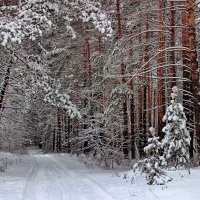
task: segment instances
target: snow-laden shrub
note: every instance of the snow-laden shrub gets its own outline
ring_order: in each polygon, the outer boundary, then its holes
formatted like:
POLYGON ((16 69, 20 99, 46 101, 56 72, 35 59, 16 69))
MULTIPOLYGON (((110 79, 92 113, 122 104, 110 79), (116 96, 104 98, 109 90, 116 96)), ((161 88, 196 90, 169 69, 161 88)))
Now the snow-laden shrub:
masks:
POLYGON ((0 172, 5 172, 9 165, 16 164, 20 162, 21 162, 21 156, 19 156, 19 155, 6 152, 0 152, 0 172))
POLYGON ((7 170, 8 163, 8 159, 5 157, 1 158, 0 159, 0 172, 5 172, 6 168, 7 170))
POLYGON ((156 137, 155 133, 155 129, 151 127, 149 130, 148 137, 148 145, 144 148, 144 152, 146 153, 147 158, 144 159, 135 164, 133 168, 135 172, 137 170, 141 171, 141 174, 146 174, 146 179, 148 184, 152 185, 156 184, 157 185, 163 185, 167 182, 173 180, 169 177, 168 177, 163 169, 163 167, 167 164, 164 157, 159 155, 162 147, 162 143, 160 142, 159 141, 159 137, 156 137))
POLYGON ((186 166, 187 163, 189 163, 189 148, 191 139, 190 136, 189 132, 186 127, 186 122, 187 120, 185 115, 183 106, 179 103, 177 101, 178 94, 178 90, 177 86, 172 88, 171 100, 170 104, 166 111, 165 116, 164 114, 163 120, 166 124, 162 130, 165 134, 165 136, 162 142, 163 143, 164 153, 163 155, 166 160, 173 165, 176 169, 180 167, 186 166))
POLYGON ((109 154, 108 152, 103 152, 106 154, 95 153, 97 152, 91 151, 90 153, 84 154, 80 154, 79 157, 79 161, 84 163, 87 167, 91 168, 100 167, 104 169, 120 169, 128 166, 127 160, 123 159, 123 154, 118 152, 118 160, 117 158, 117 154, 116 156, 113 152, 109 154))

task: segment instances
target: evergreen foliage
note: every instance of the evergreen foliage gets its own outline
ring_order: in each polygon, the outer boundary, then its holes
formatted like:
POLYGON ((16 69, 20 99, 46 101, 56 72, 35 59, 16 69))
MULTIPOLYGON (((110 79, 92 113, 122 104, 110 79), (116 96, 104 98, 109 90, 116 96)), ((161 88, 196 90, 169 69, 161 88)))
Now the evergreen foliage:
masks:
POLYGON ((163 143, 159 142, 159 137, 156 137, 155 133, 155 129, 151 127, 149 130, 148 135, 148 144, 144 149, 145 154, 146 152, 146 158, 143 160, 134 165, 134 170, 139 169, 143 175, 144 172, 146 175, 146 179, 148 184, 152 185, 156 184, 157 185, 163 185, 167 182, 172 180, 172 179, 168 177, 163 169, 166 164, 167 164, 165 158, 162 156, 160 156, 160 152, 162 148, 162 144, 163 143))
POLYGON ((164 158, 171 162, 175 168, 179 168, 181 166, 186 166, 186 165, 189 161, 189 148, 191 139, 190 136, 188 129, 187 131, 186 122, 187 120, 185 115, 183 106, 179 103, 178 102, 178 90, 177 86, 172 88, 171 100, 170 104, 166 111, 165 116, 164 114, 163 120, 166 124, 162 130, 165 134, 165 136, 162 142, 163 142, 164 154, 164 158))

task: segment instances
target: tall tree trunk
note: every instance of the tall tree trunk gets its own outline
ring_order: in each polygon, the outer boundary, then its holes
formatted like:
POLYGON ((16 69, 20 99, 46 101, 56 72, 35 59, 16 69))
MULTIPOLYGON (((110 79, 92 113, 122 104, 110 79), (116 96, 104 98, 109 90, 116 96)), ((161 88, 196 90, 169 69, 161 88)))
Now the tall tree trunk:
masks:
POLYGON ((71 145, 70 141, 72 128, 72 122, 70 121, 72 121, 70 117, 71 116, 67 116, 67 133, 68 137, 67 142, 67 152, 70 153, 71 151, 71 145))
MULTIPOLYGON (((84 83, 85 81, 84 87, 87 88, 89 84, 90 81, 88 81, 89 77, 88 63, 90 63, 90 56, 88 56, 88 52, 90 55, 90 48, 88 51, 88 46, 90 45, 88 39, 89 41, 89 38, 85 38, 87 39, 84 39, 83 50, 83 58, 84 74, 84 83)), ((84 123, 83 125, 83 129, 87 129, 88 128, 87 121, 87 117, 89 116, 84 115, 83 117, 84 123)), ((84 141, 83 147, 84 151, 84 153, 87 153, 88 151, 88 141, 84 141)), ((84 106, 85 110, 88 104, 88 99, 86 98, 84 98, 84 106)), ((68 120, 68 128, 69 126, 69 118, 68 120)), ((85 33, 87 30, 86 28, 86 30, 85 33)))
MULTIPOLYGON (((144 80, 140 75, 138 78, 138 84, 139 82, 138 89, 138 95, 137 99, 138 111, 138 137, 139 135, 138 139, 139 155, 141 158, 144 154, 144 133, 144 129, 146 129, 144 120, 144 116, 143 113, 145 112, 144 109, 144 80)), ((138 68, 140 69, 142 65, 143 58, 142 45, 142 39, 141 28, 140 28, 138 37, 139 47, 138 46, 139 52, 139 59, 138 68)))
MULTIPOLYGON (((146 81, 147 93, 143 95, 146 95, 147 103, 148 101, 147 107, 145 112, 146 112, 144 123, 146 123, 146 126, 149 127, 151 126, 151 120, 152 104, 152 93, 151 89, 152 89, 151 81, 151 77, 150 66, 148 62, 145 67, 146 71, 150 71, 148 72, 147 73, 147 77, 146 81)), ((149 15, 147 12, 146 19, 146 31, 145 38, 146 42, 145 49, 145 55, 144 60, 146 64, 149 60, 149 20, 149 15)), ((144 129, 145 134, 147 131, 147 129, 144 129)))
MULTIPOLYGON (((100 106, 99 107, 100 113, 103 113, 104 111, 104 94, 102 90, 99 95, 99 99, 98 97, 100 106)), ((99 55, 101 52, 101 36, 98 36, 97 40, 96 51, 99 55)))
MULTIPOLYGON (((123 151, 125 156, 128 156, 128 144, 127 142, 129 138, 128 137, 128 122, 127 105, 127 100, 124 100, 123 105, 123 123, 124 127, 123 134, 123 151)), ((122 24, 121 17, 120 4, 120 0, 117 0, 116 3, 116 7, 117 23, 118 35, 118 39, 121 39, 122 37, 122 24)), ((125 72, 126 68, 123 62, 123 58, 121 61, 120 69, 122 77, 122 84, 124 84, 126 83, 125 72)))
POLYGON ((52 141, 53 139, 52 143, 54 143, 52 145, 52 149, 54 153, 56 150, 56 128, 54 124, 53 134, 53 138, 52 141))
MULTIPOLYGON (((91 49, 90 40, 88 36, 86 39, 87 54, 87 67, 88 81, 88 86, 91 86, 92 82, 92 72, 91 57, 91 49)), ((90 27, 87 27, 87 31, 89 28, 90 27)))
MULTIPOLYGON (((193 104, 194 102, 193 108, 194 106, 194 124, 195 129, 191 136, 193 141, 194 133, 195 133, 197 137, 198 145, 198 151, 200 151, 200 106, 199 101, 200 103, 200 97, 199 90, 200 92, 199 82, 199 70, 197 58, 196 43, 196 23, 195 19, 196 15, 195 8, 195 0, 187 0, 188 10, 188 25, 189 30, 188 35, 189 33, 188 42, 190 51, 188 52, 190 59, 190 63, 189 63, 191 70, 192 74, 191 75, 192 84, 191 87, 191 91, 193 95, 194 99, 193 104)), ((192 146, 193 148, 193 144, 192 142, 192 146)), ((194 154, 190 155, 193 156, 193 155, 194 154)))
POLYGON ((158 50, 161 51, 158 56, 157 60, 158 66, 157 72, 158 80, 157 84, 158 96, 158 133, 161 138, 163 138, 164 134, 163 135, 162 130, 163 124, 162 119, 164 115, 164 95, 165 97, 164 88, 164 80, 163 82, 164 74, 163 65, 165 61, 164 54, 162 51, 164 49, 164 45, 163 26, 163 9, 165 8, 165 4, 164 1, 160 1, 159 4, 159 14, 158 12, 159 18, 159 23, 158 42, 158 50))
POLYGON ((62 148, 61 150, 61 133, 62 135, 61 130, 61 114, 60 110, 61 112, 60 108, 57 108, 57 151, 60 152, 61 152, 62 148))
MULTIPOLYGON (((130 77, 131 80, 129 80, 129 87, 132 92, 130 102, 130 145, 131 157, 132 159, 135 158, 135 115, 134 113, 135 109, 134 98, 134 86, 133 77, 130 77)), ((129 56, 130 66, 133 58, 133 33, 131 32, 130 31, 129 38, 130 36, 129 41, 129 56)), ((129 71, 132 72, 132 69, 129 71)))
MULTIPOLYGON (((175 27, 176 11, 174 1, 170 1, 170 47, 175 47, 175 27)), ((170 80, 170 89, 174 86, 176 85, 176 78, 175 80, 176 75, 175 60, 175 52, 174 50, 170 50, 170 65, 171 63, 170 70, 170 77, 173 77, 170 80)))
MULTIPOLYGON (((191 93, 191 71, 189 61, 190 60, 189 55, 189 51, 185 50, 182 51, 183 63, 183 79, 184 77, 183 86, 183 104, 185 111, 185 112, 187 119, 187 124, 189 128, 191 139, 192 137, 190 148, 190 155, 192 158, 193 154, 193 136, 194 134, 192 130, 193 128, 190 124, 194 123, 193 122, 193 115, 192 110, 193 110, 192 106, 190 102, 192 101, 190 91, 191 93)), ((189 48, 188 37, 187 24, 188 26, 188 19, 187 4, 186 6, 184 1, 182 8, 182 46, 185 47, 189 48)))

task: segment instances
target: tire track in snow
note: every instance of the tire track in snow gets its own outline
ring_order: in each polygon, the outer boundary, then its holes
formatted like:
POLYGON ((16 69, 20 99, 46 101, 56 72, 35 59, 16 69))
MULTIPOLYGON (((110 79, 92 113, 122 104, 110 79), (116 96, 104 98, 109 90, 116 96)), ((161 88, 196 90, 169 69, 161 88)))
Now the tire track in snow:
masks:
POLYGON ((92 181, 88 178, 79 174, 79 173, 71 169, 73 164, 68 166, 61 162, 53 155, 33 155, 35 163, 28 177, 23 196, 23 200, 95 200, 114 200, 109 193, 108 193, 101 187, 96 183, 92 181))
POLYGON ((31 170, 30 171, 30 175, 29 173, 28 178, 26 182, 25 188, 23 194, 23 200, 29 200, 27 199, 32 200, 36 199, 35 198, 34 195, 34 192, 31 196, 32 189, 31 189, 33 185, 31 184, 34 182, 36 174, 37 173, 36 170, 38 164, 35 160, 35 163, 31 170), (30 195, 30 199, 29 197, 30 195))
MULTIPOLYGON (((68 198, 65 197, 64 200, 93 200, 95 199, 95 195, 91 198, 89 198, 84 195, 82 195, 84 184, 77 181, 77 178, 73 177, 71 173, 67 171, 64 170, 62 166, 61 168, 58 163, 57 163, 55 159, 51 158, 47 155, 46 154, 46 158, 49 160, 49 164, 53 167, 52 168, 51 170, 55 177, 56 175, 59 179, 60 184, 64 192, 65 196, 68 196, 68 198)), ((56 199, 54 200, 58 200, 60 199, 56 199)), ((89 191, 88 192, 89 194, 89 191)))
POLYGON ((37 156, 38 162, 41 164, 39 165, 41 169, 38 171, 40 172, 38 176, 40 177, 40 178, 39 184, 41 182, 43 182, 40 187, 43 186, 42 187, 42 191, 41 188, 39 188, 40 194, 38 199, 38 196, 36 200, 40 200, 40 197, 41 199, 42 200, 55 200, 59 199, 60 200, 64 200, 68 199, 68 195, 67 197, 64 195, 65 191, 63 191, 63 188, 61 184, 60 185, 59 177, 57 176, 53 173, 55 169, 54 168, 49 161, 45 156, 37 156), (41 177, 42 177, 44 178, 41 179, 41 177), (42 199, 41 197, 42 196, 42 199))
POLYGON ((79 196, 75 196, 71 199, 76 200, 80 200, 80 193, 81 195, 82 193, 81 199, 88 200, 114 200, 112 196, 106 191, 96 183, 89 178, 88 178, 84 176, 80 177, 79 174, 74 171, 70 169, 65 169, 65 168, 60 161, 56 159, 49 156, 47 157, 53 162, 56 167, 57 165, 57 169, 61 169, 60 170, 63 175, 64 176, 68 175, 69 181, 71 182, 66 185, 66 181, 65 184, 66 186, 64 187, 71 187, 71 191, 73 191, 73 194, 77 194, 78 191, 79 195, 79 196))
POLYGON ((53 163, 49 163, 49 159, 48 159, 43 156, 34 156, 36 163, 33 168, 31 172, 27 181, 27 185, 26 185, 24 193, 23 200, 66 200, 70 199, 66 196, 64 198, 63 190, 64 190, 58 179, 56 178, 55 174, 52 173, 51 164, 53 163))

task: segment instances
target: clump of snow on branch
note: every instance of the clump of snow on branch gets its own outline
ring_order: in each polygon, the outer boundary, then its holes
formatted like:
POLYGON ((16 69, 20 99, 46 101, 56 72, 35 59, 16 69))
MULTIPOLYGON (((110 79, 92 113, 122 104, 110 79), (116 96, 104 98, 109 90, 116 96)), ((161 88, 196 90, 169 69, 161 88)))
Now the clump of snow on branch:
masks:
POLYGON ((108 32, 107 33, 107 36, 111 36, 113 32, 112 28, 111 27, 111 20, 110 22, 107 18, 107 15, 101 11, 97 11, 95 14, 95 12, 87 13, 84 11, 82 13, 83 18, 82 16, 82 18, 84 22, 88 22, 88 21, 92 20, 93 24, 94 24, 95 28, 97 28, 99 32, 104 33, 108 32))
POLYGON ((44 89, 45 93, 44 101, 49 103, 53 106, 60 107, 66 109, 69 116, 72 118, 76 117, 81 118, 81 115, 77 108, 70 100, 70 96, 67 94, 60 92, 61 85, 59 84, 57 84, 56 89, 54 89, 50 86, 48 85, 46 81, 44 83, 43 81, 42 88, 44 89))
POLYGON ((67 111, 68 115, 72 118, 76 117, 81 118, 81 115, 77 108, 70 100, 70 96, 67 94, 61 91, 61 85, 59 82, 59 80, 55 80, 51 78, 48 76, 43 76, 42 78, 38 78, 37 80, 34 79, 36 88, 41 88, 44 92, 44 101, 54 106, 58 107, 63 108, 67 111))
POLYGON ((22 69, 18 70, 17 69, 15 70, 19 75, 20 80, 25 83, 29 84, 31 88, 30 93, 30 94, 34 94, 38 92, 38 91, 42 91, 43 93, 43 100, 53 106, 58 107, 65 109, 68 115, 72 118, 76 117, 81 118, 81 115, 77 108, 70 100, 70 95, 63 91, 59 80, 57 80, 48 76, 48 70, 46 70, 40 58, 32 56, 28 58, 28 61, 23 61, 27 63, 28 69, 22 71, 22 69))
POLYGON ((160 142, 159 141, 159 137, 156 137, 155 130, 152 126, 149 130, 148 135, 148 145, 144 148, 144 152, 146 153, 147 158, 144 159, 135 164, 133 168, 135 172, 137 170, 141 171, 141 174, 146 174, 146 179, 148 184, 152 185, 156 184, 157 185, 163 185, 167 182, 173 180, 169 177, 168 177, 163 169, 163 167, 167 165, 165 158, 162 156, 160 156, 160 152, 162 147, 162 143, 160 142))
MULTIPOLYGON (((15 43, 20 44, 22 43, 22 39, 27 38, 31 39, 29 40, 34 40, 38 37, 42 35, 42 31, 47 28, 51 27, 52 23, 50 19, 48 19, 48 14, 46 4, 45 5, 43 1, 26 1, 19 7, 15 7, 16 9, 13 8, 12 13, 11 15, 10 12, 6 12, 6 8, 0 9, 0 41, 2 46, 6 46, 9 43, 15 43)), ((9 5, 8 8, 9 10, 9 5)))
POLYGON ((179 103, 177 102, 178 94, 178 90, 177 86, 172 88, 171 101, 169 106, 166 110, 166 112, 163 118, 163 122, 167 123, 166 124, 162 130, 165 134, 165 136, 163 140, 164 154, 165 159, 166 159, 172 162, 175 168, 177 168, 181 166, 185 166, 189 161, 189 153, 190 139, 191 141, 190 135, 188 129, 187 131, 186 122, 187 120, 185 115, 183 106, 179 103))
POLYGON ((60 15, 65 21, 65 25, 69 34, 74 38, 77 36, 70 22, 80 19, 84 22, 91 21, 98 30, 102 33, 112 34, 111 22, 109 21, 105 12, 101 10, 100 4, 90 0, 86 1, 79 1, 77 0, 72 2, 68 1, 52 0, 54 1, 46 0, 26 0, 21 2, 21 6, 4 6, 0 8, 0 42, 2 46, 6 46, 10 43, 21 44, 23 39, 27 38, 31 40, 35 40, 38 37, 42 36, 42 32, 47 29, 51 27, 53 24, 52 16, 56 15, 60 15))

